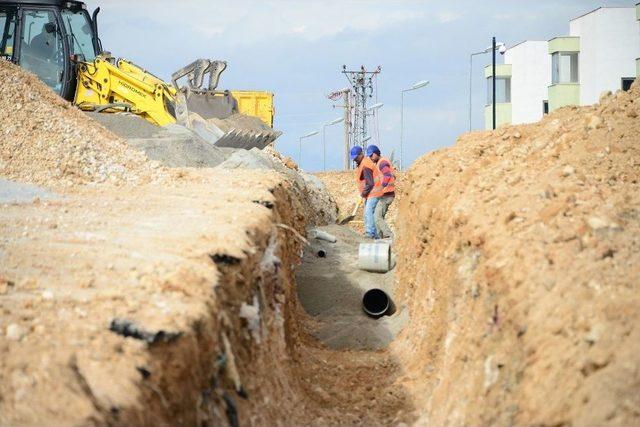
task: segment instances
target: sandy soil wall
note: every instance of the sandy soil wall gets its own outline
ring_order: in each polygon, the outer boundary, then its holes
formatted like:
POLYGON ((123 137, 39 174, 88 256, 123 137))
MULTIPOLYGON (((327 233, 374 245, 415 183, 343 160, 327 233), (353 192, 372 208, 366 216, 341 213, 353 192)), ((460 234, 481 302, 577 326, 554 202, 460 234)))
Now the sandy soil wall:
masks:
POLYGON ((411 390, 420 425, 454 425, 627 426, 640 424, 640 289, 640 89, 637 85, 632 93, 604 94, 598 106, 579 108, 564 108, 531 125, 500 128, 492 132, 475 132, 462 136, 453 147, 430 153, 418 160, 407 175, 399 215, 400 244, 398 260, 400 297, 411 309, 410 323, 392 349, 402 361, 404 375, 400 382, 411 390))
POLYGON ((185 174, 171 185, 94 190, 82 189, 58 201, 6 205, 0 215, 2 240, 0 366, 0 425, 182 425, 223 424, 235 416, 245 425, 253 417, 271 423, 285 411, 293 417, 305 417, 293 363, 284 363, 291 357, 287 342, 297 340, 296 323, 291 321, 291 313, 297 313, 291 270, 299 258, 300 240, 295 236, 304 230, 304 217, 286 182, 274 174, 254 172, 230 174, 209 172, 185 174))

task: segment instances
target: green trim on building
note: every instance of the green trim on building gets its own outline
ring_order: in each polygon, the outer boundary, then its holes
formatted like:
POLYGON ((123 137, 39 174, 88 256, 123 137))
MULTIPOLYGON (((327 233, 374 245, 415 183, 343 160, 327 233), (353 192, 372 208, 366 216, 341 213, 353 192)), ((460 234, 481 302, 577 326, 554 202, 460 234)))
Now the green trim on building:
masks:
MULTIPOLYGON (((496 125, 497 127, 503 124, 512 124, 512 103, 496 103, 496 125)), ((485 105, 485 129, 490 130, 492 129, 492 105, 485 105)))
POLYGON ((552 54, 556 52, 580 52, 580 37, 557 37, 552 39, 548 43, 549 53, 552 54))
POLYGON ((637 20, 640 20, 640 3, 636 4, 636 16, 637 20))
POLYGON ((580 105, 580 85, 573 83, 563 83, 549 86, 548 90, 549 110, 550 112, 558 108, 570 105, 580 105))
MULTIPOLYGON (((496 64, 496 77, 512 77, 512 64, 496 64)), ((489 65, 484 68, 485 78, 492 77, 492 65, 489 65)))

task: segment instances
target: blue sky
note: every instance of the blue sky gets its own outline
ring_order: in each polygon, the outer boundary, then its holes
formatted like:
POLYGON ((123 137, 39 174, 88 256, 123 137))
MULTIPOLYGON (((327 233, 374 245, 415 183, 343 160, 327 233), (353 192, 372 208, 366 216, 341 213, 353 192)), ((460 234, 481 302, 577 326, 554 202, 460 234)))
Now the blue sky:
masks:
MULTIPOLYGON (((405 95, 404 164, 432 150, 452 145, 458 135, 468 130, 469 54, 486 48, 494 35, 509 46, 524 40, 545 40, 568 33, 570 19, 601 6, 634 6, 634 0, 478 1, 360 0, 286 1, 128 0, 86 1, 90 9, 101 4, 99 22, 103 47, 117 56, 129 59, 167 80, 173 71, 200 57, 228 60, 229 66, 221 78, 220 89, 266 90, 275 93, 276 128, 284 132, 276 143, 278 150, 298 160, 298 138, 342 114, 325 95, 348 84, 340 72, 343 64, 353 68, 363 65, 371 69, 382 65, 382 73, 378 81, 378 100, 385 105, 379 112, 379 144, 384 152, 398 151, 400 126, 400 91, 420 80, 430 80, 431 85, 405 95)), ((492 59, 486 55, 474 57, 473 90, 473 129, 481 129, 486 90, 482 69, 492 59)), ((327 168, 336 170, 342 166, 342 127, 338 125, 327 128, 327 168)), ((322 170, 322 141, 319 135, 303 141, 302 168, 312 171, 322 170)))

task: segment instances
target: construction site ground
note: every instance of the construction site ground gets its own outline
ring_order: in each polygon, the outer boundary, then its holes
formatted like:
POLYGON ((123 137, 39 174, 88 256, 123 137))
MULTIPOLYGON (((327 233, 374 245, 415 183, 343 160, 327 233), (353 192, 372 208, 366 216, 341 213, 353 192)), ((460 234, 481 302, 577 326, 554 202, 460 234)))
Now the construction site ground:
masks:
POLYGON ((178 168, 149 157, 57 97, 32 76, 0 60, 0 177, 0 424, 9 426, 74 425, 172 426, 177 425, 453 425, 629 426, 640 424, 640 258, 640 89, 637 84, 628 93, 604 94, 597 106, 559 109, 535 124, 464 134, 454 146, 424 155, 402 176, 394 211, 396 270, 383 276, 355 271, 355 247, 364 239, 355 231, 334 224, 356 204, 351 173, 310 176, 271 149, 234 152, 215 168, 178 168), (391 293, 397 311, 376 321, 365 317, 356 301, 373 282, 391 293), (311 239, 314 226, 338 236, 336 245, 311 239), (327 257, 317 257, 318 247, 327 251, 327 257))

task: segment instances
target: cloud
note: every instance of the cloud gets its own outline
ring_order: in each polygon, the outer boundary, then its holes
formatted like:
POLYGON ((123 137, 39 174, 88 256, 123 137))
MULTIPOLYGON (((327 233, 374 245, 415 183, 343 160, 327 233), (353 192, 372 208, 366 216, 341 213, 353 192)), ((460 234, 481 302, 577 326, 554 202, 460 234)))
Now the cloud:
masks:
MULTIPOLYGON (((168 33, 179 29, 185 34, 194 33, 203 38, 227 45, 249 45, 270 42, 293 35, 307 41, 316 41, 347 32, 375 32, 425 17, 423 9, 419 3, 412 1, 401 3, 378 0, 368 1, 365 6, 362 1, 310 0, 293 2, 241 0, 230 2, 203 0, 193 0, 182 2, 163 0, 152 1, 144 0, 133 2, 126 0, 113 0, 103 6, 101 20, 112 21, 117 17, 134 22, 152 22, 155 26, 165 28, 168 33), (154 10, 154 14, 149 14, 150 9, 154 10)), ((98 0, 88 0, 89 6, 97 6, 98 0)))
POLYGON ((462 17, 462 13, 447 11, 449 12, 444 12, 437 14, 437 18, 439 22, 443 24, 448 23, 450 23, 456 21, 462 17))
POLYGON ((297 34, 303 33, 306 31, 307 27, 306 25, 302 25, 294 27, 291 30, 292 33, 299 33, 297 34))

